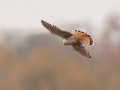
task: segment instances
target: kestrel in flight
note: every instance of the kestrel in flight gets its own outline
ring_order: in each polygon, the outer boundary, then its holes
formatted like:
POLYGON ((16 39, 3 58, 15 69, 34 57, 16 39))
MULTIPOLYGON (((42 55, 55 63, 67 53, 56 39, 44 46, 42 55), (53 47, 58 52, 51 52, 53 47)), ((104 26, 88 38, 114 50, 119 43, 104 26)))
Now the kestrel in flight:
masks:
POLYGON ((60 29, 54 25, 52 25, 42 20, 41 21, 42 25, 47 29, 53 34, 60 36, 62 38, 63 38, 62 42, 60 42, 64 45, 70 45, 74 48, 73 49, 80 53, 84 56, 90 58, 91 58, 90 54, 89 53, 85 48, 83 45, 85 44, 89 46, 93 45, 93 41, 90 35, 88 35, 85 33, 81 31, 75 30, 74 30, 73 34, 69 32, 65 31, 64 31, 60 29))

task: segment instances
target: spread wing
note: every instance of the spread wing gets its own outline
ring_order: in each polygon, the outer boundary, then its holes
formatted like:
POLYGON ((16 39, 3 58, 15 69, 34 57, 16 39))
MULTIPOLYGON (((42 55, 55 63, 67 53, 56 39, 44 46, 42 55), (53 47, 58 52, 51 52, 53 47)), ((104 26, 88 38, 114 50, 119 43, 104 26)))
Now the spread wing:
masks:
POLYGON ((90 54, 89 53, 85 48, 85 47, 78 44, 73 44, 72 46, 74 50, 75 50, 80 53, 84 56, 90 58, 91 58, 90 54))
POLYGON ((54 25, 52 25, 42 20, 41 21, 42 25, 47 29, 53 34, 57 35, 63 38, 67 38, 71 36, 72 36, 72 34, 66 31, 64 31, 60 29, 54 25))

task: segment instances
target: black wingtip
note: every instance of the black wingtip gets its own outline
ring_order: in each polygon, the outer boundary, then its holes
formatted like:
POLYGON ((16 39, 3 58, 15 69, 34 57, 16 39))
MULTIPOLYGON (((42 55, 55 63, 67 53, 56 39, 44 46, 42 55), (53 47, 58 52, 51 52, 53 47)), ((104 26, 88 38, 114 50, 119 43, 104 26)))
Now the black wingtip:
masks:
POLYGON ((47 21, 41 20, 42 25, 45 27, 46 27, 45 24, 49 25, 48 24, 50 23, 45 22, 47 21))
POLYGON ((88 58, 92 58, 90 55, 88 58))
POLYGON ((41 23, 46 22, 43 20, 41 20, 41 23))
POLYGON ((90 54, 89 53, 88 51, 88 58, 92 58, 90 54))

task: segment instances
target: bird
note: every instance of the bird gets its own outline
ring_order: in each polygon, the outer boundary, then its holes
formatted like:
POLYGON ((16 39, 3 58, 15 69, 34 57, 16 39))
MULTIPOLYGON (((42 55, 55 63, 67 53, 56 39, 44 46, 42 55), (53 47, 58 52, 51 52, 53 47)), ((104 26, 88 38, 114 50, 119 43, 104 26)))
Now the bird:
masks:
POLYGON ((75 51, 79 52, 81 54, 86 57, 91 58, 92 58, 88 51, 86 49, 84 45, 93 46, 93 41, 91 37, 91 36, 86 33, 82 32, 84 31, 76 30, 72 30, 73 33, 71 33, 67 31, 61 29, 56 26, 49 23, 43 20, 41 20, 42 25, 53 34, 56 35, 61 36, 59 37, 63 38, 62 42, 60 43, 63 45, 71 45, 75 51))

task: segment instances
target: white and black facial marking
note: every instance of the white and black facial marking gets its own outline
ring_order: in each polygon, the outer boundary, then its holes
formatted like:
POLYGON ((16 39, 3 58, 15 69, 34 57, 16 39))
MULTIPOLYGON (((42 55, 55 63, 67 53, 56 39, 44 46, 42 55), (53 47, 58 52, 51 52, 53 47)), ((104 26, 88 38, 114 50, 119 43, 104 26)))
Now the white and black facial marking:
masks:
POLYGON ((62 44, 67 45, 72 45, 70 44, 74 43, 74 39, 71 35, 71 37, 69 37, 65 39, 63 39, 62 44))

